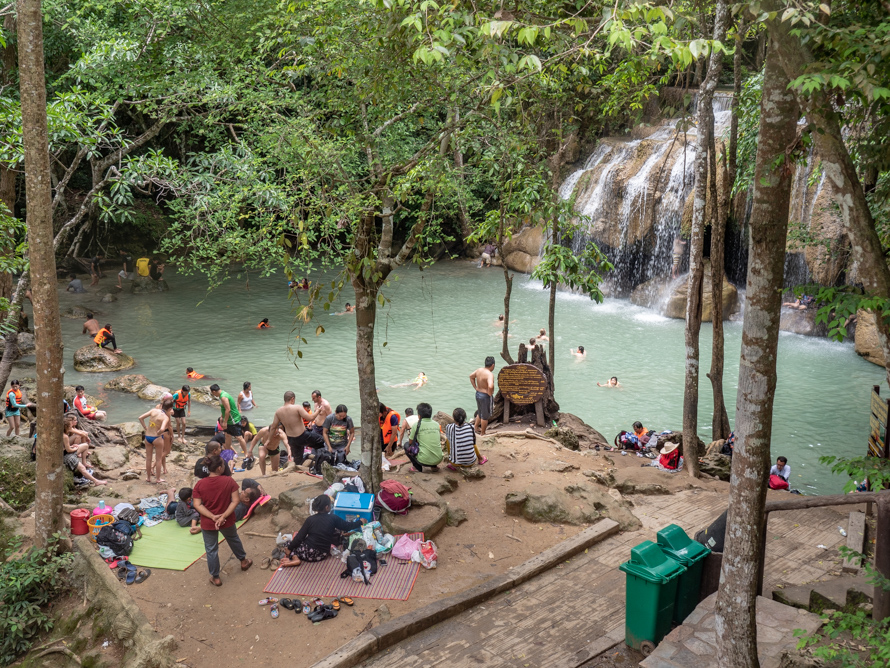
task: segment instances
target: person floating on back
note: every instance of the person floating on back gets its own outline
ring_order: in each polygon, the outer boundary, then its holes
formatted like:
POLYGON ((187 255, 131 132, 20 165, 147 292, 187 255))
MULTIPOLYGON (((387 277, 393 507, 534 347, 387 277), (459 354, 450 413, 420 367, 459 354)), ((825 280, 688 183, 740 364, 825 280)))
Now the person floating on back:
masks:
POLYGON ((117 347, 116 339, 113 333, 111 324, 107 324, 102 328, 100 329, 94 338, 94 341, 99 348, 109 348, 116 354, 122 353, 122 350, 117 347))
POLYGON ((258 329, 267 329, 273 327, 269 324, 269 320, 268 318, 264 318, 256 327, 258 329))
POLYGON ((205 378, 205 375, 197 373, 192 367, 187 367, 186 373, 186 377, 190 379, 200 379, 205 378))

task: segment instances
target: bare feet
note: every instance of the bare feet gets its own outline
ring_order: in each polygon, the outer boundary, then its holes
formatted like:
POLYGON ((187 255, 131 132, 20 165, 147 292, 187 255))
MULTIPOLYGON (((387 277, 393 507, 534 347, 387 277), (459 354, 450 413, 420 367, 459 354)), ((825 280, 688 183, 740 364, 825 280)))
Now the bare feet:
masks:
POLYGON ((103 486, 108 484, 107 481, 96 479, 95 483, 94 484, 96 485, 103 486))
POLYGON ((156 484, 161 484, 166 483, 166 480, 162 478, 161 478, 156 481, 156 484))
POLYGON ((197 534, 201 532, 201 529, 198 527, 191 527, 190 529, 190 533, 194 535, 195 534, 197 534))

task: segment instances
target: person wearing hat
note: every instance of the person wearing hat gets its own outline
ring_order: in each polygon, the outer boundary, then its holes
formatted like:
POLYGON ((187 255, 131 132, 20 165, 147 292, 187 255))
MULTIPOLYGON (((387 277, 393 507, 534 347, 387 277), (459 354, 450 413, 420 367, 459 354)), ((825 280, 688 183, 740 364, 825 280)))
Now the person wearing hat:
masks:
POLYGON ((679 467, 681 459, 677 443, 667 443, 663 448, 657 461, 660 468, 667 470, 677 470, 679 467))

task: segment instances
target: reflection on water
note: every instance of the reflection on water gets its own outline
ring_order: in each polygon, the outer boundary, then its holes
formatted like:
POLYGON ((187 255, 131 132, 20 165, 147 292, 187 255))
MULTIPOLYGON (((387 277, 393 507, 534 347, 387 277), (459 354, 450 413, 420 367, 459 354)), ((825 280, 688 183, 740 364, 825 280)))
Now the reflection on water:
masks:
MULTIPOLYGON (((231 282, 208 295, 202 279, 169 273, 169 294, 120 295, 119 302, 100 304, 101 294, 59 293, 63 309, 79 303, 96 309, 100 323, 111 322, 123 350, 137 359, 139 366, 132 371, 170 388, 182 385, 186 366, 220 379, 221 387, 236 396, 244 381, 251 380, 258 407, 249 416, 258 425, 267 424, 286 390, 296 391, 299 401, 307 400, 316 388, 334 405, 344 402, 357 422, 359 410, 353 315, 336 316, 346 302, 355 302, 352 292, 343 293, 333 312, 317 316, 326 333, 315 337, 315 322, 304 330, 303 357, 296 368, 287 347, 294 346, 293 310, 283 276, 231 282), (274 329, 258 331, 255 324, 268 316, 274 329)), ((401 411, 422 401, 449 413, 459 405, 472 414, 476 407, 468 376, 491 354, 502 364, 496 318, 503 309, 503 275, 499 269, 478 270, 473 262, 440 263, 422 272, 413 267, 404 269, 384 294, 393 301, 380 311, 376 340, 377 378, 381 400, 401 411), (422 389, 388 387, 412 380, 422 370, 430 379, 422 389)), ((608 300, 600 306, 581 296, 559 293, 557 306, 556 359, 556 397, 564 410, 577 414, 609 438, 638 420, 651 429, 681 429, 683 385, 683 323, 621 300, 608 300), (616 390, 596 387, 610 376, 617 376, 624 387, 616 390), (568 349, 584 345, 588 358, 576 362, 568 349)), ((817 462, 821 454, 859 455, 865 453, 871 385, 883 382, 883 371, 856 356, 851 345, 783 333, 780 339, 772 454, 787 456, 792 469, 792 486, 823 493, 840 492, 844 482, 817 462)), ((68 385, 80 383, 106 400, 111 421, 133 421, 147 405, 134 397, 96 388, 112 375, 76 373, 70 363, 74 350, 89 342, 77 320, 62 319, 68 385)), ((548 292, 540 284, 517 275, 511 309, 512 349, 547 325, 548 292)), ((727 322, 725 383, 730 421, 734 419, 741 323, 727 322)), ((702 373, 699 433, 708 441, 712 398, 706 372, 710 358, 710 325, 702 325, 702 373)), ((191 413, 194 421, 208 424, 217 411, 196 405, 191 413)), ((102 287, 112 286, 114 278, 105 278, 102 287)), ((332 280, 333 275, 309 277, 332 280)))

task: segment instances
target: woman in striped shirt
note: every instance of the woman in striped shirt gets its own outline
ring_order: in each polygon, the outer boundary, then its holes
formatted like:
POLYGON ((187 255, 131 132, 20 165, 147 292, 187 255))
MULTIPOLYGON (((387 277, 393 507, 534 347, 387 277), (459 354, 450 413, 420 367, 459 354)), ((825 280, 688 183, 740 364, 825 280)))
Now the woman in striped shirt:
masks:
POLYGON ((466 467, 487 463, 487 458, 481 456, 476 446, 476 435, 472 424, 466 423, 466 412, 461 408, 456 408, 453 412, 454 423, 446 425, 445 433, 449 449, 449 463, 446 468, 457 471, 457 467, 466 467))

